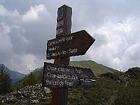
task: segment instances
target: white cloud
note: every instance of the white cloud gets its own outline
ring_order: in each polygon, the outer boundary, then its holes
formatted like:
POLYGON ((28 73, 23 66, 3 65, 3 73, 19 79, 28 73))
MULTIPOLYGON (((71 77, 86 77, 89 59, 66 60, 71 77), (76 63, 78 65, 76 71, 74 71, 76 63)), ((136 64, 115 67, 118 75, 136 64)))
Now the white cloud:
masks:
POLYGON ((7 11, 3 6, 4 5, 0 5, 0 15, 6 15, 7 11))
POLYGON ((46 9, 46 7, 42 4, 34 6, 32 6, 30 8, 30 10, 25 13, 22 18, 24 22, 25 21, 26 22, 35 21, 39 19, 39 15, 45 11, 46 9))
POLYGON ((128 67, 133 67, 140 66, 140 43, 135 43, 137 44, 134 44, 129 47, 128 48, 124 53, 124 55, 122 59, 123 65, 122 63, 122 68, 128 69, 128 67))
POLYGON ((18 24, 21 19, 20 20, 21 16, 17 10, 16 9, 14 10, 10 10, 6 9, 3 5, 0 4, 0 21, 5 22, 8 24, 18 24))
POLYGON ((41 53, 45 54, 46 42, 45 44, 47 38, 42 38, 40 37, 45 37, 46 31, 45 29, 45 32, 39 31, 45 28, 46 26, 43 26, 41 22, 45 22, 41 20, 43 20, 48 18, 50 18, 47 11, 46 12, 46 7, 43 5, 37 5, 33 6, 23 14, 19 13, 19 11, 15 9, 16 10, 9 10, 4 7, 5 6, 0 5, 0 48, 0 63, 5 63, 3 64, 10 66, 8 67, 12 69, 23 73, 28 73, 30 68, 31 71, 37 67, 41 67, 39 65, 39 63, 42 67, 41 62, 43 65, 42 59, 40 60, 41 57, 35 53, 34 52, 36 48, 39 53, 41 52, 39 51, 42 46, 42 45, 38 44, 42 42, 41 38, 45 40, 44 45, 45 43, 44 49, 41 53), (35 32, 33 31, 37 31, 37 32, 43 34, 41 35, 37 35, 36 37, 36 32, 35 32), (32 24, 28 21, 34 21, 34 23, 32 24), (44 28, 38 28, 40 25, 44 27, 44 28), (35 20, 37 19, 38 21, 36 22, 35 20), (30 67, 25 67, 28 65, 30 67), (24 19, 26 20, 21 20, 24 19), (26 27, 29 26, 28 28, 26 27), (44 36, 42 36, 43 35, 44 33, 44 36), (36 47, 39 46, 41 47, 36 47), (34 48, 33 46, 34 44, 34 48))
POLYGON ((9 51, 12 47, 11 40, 9 36, 8 35, 9 31, 10 33, 10 27, 3 23, 0 23, 0 52, 5 52, 9 51))
POLYGON ((10 59, 8 64, 6 65, 11 67, 10 68, 13 70, 15 70, 22 73, 27 73, 25 74, 32 72, 32 70, 37 69, 35 68, 42 67, 39 65, 43 65, 43 60, 42 59, 38 59, 35 55, 31 54, 23 54, 21 55, 15 55, 11 58, 13 59, 10 59))
POLYGON ((52 27, 54 23, 53 19, 51 15, 47 9, 45 5, 41 4, 32 6, 26 11, 22 13, 19 12, 18 9, 10 10, 8 9, 4 6, 0 4, 0 9, 1 7, 0 14, 0 63, 4 63, 6 65, 10 68, 17 71, 24 73, 28 73, 29 72, 29 68, 33 70, 35 67, 39 67, 43 65, 43 62, 45 58, 46 46, 47 39, 50 37, 47 35, 55 35, 53 31, 54 30, 55 30, 55 26, 53 30, 53 28, 52 27), (29 67, 25 67, 28 65, 29 67))
POLYGON ((102 26, 96 29, 94 27, 90 29, 89 27, 89 31, 94 35, 95 32, 95 34, 96 41, 95 44, 95 48, 93 47, 89 53, 89 55, 91 58, 108 66, 113 67, 119 70, 126 70, 130 67, 135 65, 140 66, 139 61, 136 60, 140 58, 139 54, 140 50, 140 48, 137 46, 140 46, 140 37, 137 35, 136 34, 137 30, 139 33, 140 31, 135 29, 135 27, 136 27, 134 23, 136 23, 140 25, 138 17, 137 19, 127 17, 129 18, 127 20, 123 20, 123 22, 121 23, 110 21, 105 24, 102 26), (101 37, 97 37, 97 38, 96 37, 96 36, 100 35, 104 38, 105 36, 107 40, 107 41, 99 46, 96 47, 96 42, 99 43, 103 43, 101 42, 100 42, 102 38, 101 37), (92 31, 94 28, 94 34, 93 31, 92 31))

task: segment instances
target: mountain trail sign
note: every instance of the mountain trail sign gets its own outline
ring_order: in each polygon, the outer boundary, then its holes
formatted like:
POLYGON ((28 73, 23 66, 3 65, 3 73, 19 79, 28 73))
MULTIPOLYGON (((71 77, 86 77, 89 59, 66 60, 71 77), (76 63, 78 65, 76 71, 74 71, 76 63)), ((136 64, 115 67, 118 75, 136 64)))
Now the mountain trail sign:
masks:
POLYGON ((56 38, 48 41, 47 46, 47 59, 54 59, 58 57, 67 57, 71 56, 84 55, 89 48, 93 43, 96 40, 90 36, 85 30, 81 30, 83 31, 76 32, 69 35, 58 37, 60 38, 56 38))
POLYGON ((93 72, 90 69, 86 68, 75 67, 69 66, 70 56, 73 56, 84 55, 89 48, 93 43, 96 40, 88 34, 85 30, 83 30, 73 33, 71 33, 71 24, 72 8, 65 5, 64 5, 59 8, 58 7, 57 16, 57 21, 56 34, 56 38, 53 39, 48 41, 47 44, 46 59, 54 59, 54 64, 44 62, 43 79, 42 81, 43 85, 52 89, 52 100, 51 105, 67 105, 68 92, 68 88, 71 87, 77 87, 82 86, 80 87, 89 86, 93 86, 93 85, 96 80, 95 81, 95 76, 93 72))
POLYGON ((43 85, 44 85, 51 88, 54 87, 77 87, 82 86, 86 87, 91 86, 94 84, 95 80, 95 76, 91 70, 87 68, 74 67, 70 66, 62 65, 58 65, 44 62, 44 80, 45 80, 43 85))

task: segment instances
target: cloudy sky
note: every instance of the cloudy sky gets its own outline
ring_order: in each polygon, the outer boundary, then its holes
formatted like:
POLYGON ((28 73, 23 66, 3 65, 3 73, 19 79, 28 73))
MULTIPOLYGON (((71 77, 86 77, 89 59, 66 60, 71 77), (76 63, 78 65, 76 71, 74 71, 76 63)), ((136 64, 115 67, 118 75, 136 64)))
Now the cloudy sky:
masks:
POLYGON ((129 67, 140 66, 140 0, 0 0, 0 62, 12 69, 22 73, 28 73, 35 68, 43 66, 43 62, 46 61, 45 58, 46 44, 49 39, 55 38, 56 30, 56 12, 58 8, 64 4, 68 5, 68 6, 72 7, 73 11, 72 20, 72 33, 81 30, 85 30, 93 36, 96 40, 96 41, 84 56, 72 57, 71 60, 93 60, 97 62, 116 69, 126 71, 129 67))

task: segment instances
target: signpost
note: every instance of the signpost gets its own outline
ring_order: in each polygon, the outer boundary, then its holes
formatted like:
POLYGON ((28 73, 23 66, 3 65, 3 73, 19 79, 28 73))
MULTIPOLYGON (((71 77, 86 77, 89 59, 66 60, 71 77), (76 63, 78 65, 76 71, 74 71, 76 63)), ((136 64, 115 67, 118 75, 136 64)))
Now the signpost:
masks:
POLYGON ((84 68, 76 67, 61 65, 53 65, 55 64, 47 63, 45 61, 44 66, 44 85, 51 88, 56 87, 72 87, 87 86, 92 86, 95 81, 95 76, 90 69, 84 68))
MULTIPOLYGON (((65 5, 61 6, 59 9, 58 7, 57 16, 57 21, 56 34, 56 38, 60 38, 59 37, 71 34, 71 20, 72 12, 72 8, 65 5)), ((67 105, 68 92, 68 88, 64 87, 54 87, 52 90, 52 100, 51 104, 54 105, 67 105)), ((59 64, 68 65, 70 60, 70 58, 68 57, 63 58, 59 57, 57 57, 56 59, 55 57, 54 64, 59 64)))
POLYGON ((86 31, 82 30, 83 31, 76 32, 66 36, 62 36, 58 38, 53 39, 48 41, 47 46, 47 59, 54 59, 58 57, 66 57, 73 56, 82 55, 86 53, 86 52, 95 40, 95 39, 92 38, 86 31))
POLYGON ((71 34, 71 22, 72 8, 65 5, 64 5, 59 8, 58 7, 57 16, 57 21, 56 34, 56 38, 48 41, 47 45, 46 58, 49 59, 54 59, 54 64, 44 62, 43 79, 43 86, 46 86, 52 89, 52 100, 51 105, 67 105, 68 89, 69 87, 88 86, 92 86, 95 81, 93 72, 89 69, 85 68, 73 67, 69 66, 70 56, 84 55, 89 48, 93 43, 96 40, 93 38, 84 30, 77 32, 71 34))
POLYGON ((63 36, 64 36, 71 33, 71 22, 72 8, 65 5, 61 6, 59 9, 58 7, 57 16, 57 22, 56 33, 56 37, 63 36))

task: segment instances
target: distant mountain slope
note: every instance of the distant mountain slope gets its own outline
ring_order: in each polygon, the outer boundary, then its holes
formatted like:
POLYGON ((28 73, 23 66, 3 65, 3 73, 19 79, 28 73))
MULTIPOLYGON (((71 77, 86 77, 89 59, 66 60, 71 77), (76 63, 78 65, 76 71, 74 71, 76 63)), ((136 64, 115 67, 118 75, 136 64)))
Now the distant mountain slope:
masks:
POLYGON ((15 71, 13 71, 8 68, 3 64, 0 64, 0 70, 2 70, 2 69, 7 72, 10 76, 10 78, 11 78, 13 83, 17 82, 17 81, 22 79, 26 76, 25 75, 15 71))
POLYGON ((132 67, 134 68, 129 68, 128 71, 125 72, 126 75, 131 78, 140 78, 140 67, 132 67))
POLYGON ((117 70, 110 68, 101 64, 99 64, 94 61, 89 60, 87 61, 71 61, 70 64, 72 66, 79 67, 88 68, 92 69, 92 70, 95 74, 96 76, 104 73, 111 72, 111 73, 118 72, 117 70))
MULTIPOLYGON (((99 64, 93 61, 71 61, 70 64, 71 66, 78 67, 86 68, 90 68, 97 77, 99 75, 102 74, 109 72, 114 73, 114 72, 118 72, 117 70, 110 68, 101 64, 99 64)), ((43 68, 42 67, 37 69, 36 69, 31 73, 25 76, 25 78, 20 81, 17 85, 20 84, 21 87, 25 87, 23 86, 30 84, 34 84, 42 81, 43 68), (31 80, 32 78, 32 82, 31 80)))

